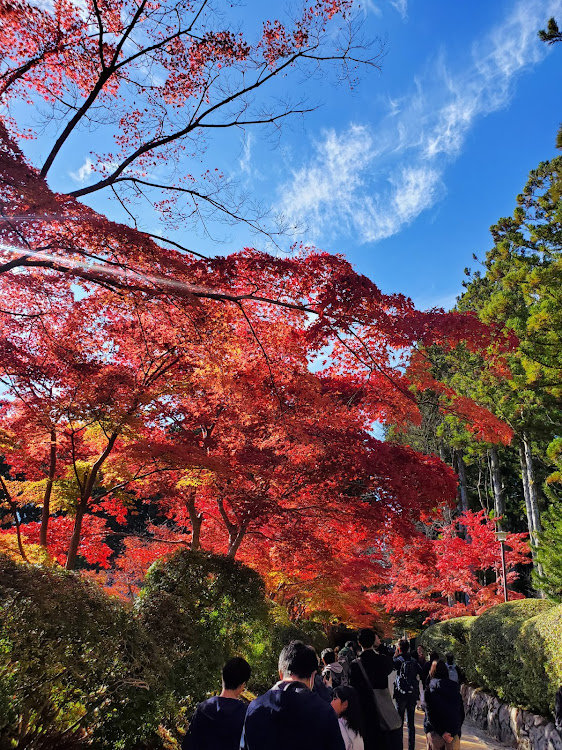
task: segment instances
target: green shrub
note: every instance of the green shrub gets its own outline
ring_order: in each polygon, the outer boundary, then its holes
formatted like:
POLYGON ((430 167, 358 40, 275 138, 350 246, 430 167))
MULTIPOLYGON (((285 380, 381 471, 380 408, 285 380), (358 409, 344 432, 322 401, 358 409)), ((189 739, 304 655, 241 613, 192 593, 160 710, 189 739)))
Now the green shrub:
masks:
POLYGON ((443 657, 449 652, 453 653, 457 662, 466 675, 469 681, 475 681, 476 673, 473 662, 470 656, 470 636, 472 627, 478 618, 470 616, 465 616, 440 622, 430 626, 422 633, 421 642, 427 652, 436 651, 443 657))
POLYGON ((545 600, 525 599, 496 605, 479 616, 471 627, 470 648, 470 657, 475 668, 477 681, 480 685, 491 690, 503 700, 524 706, 527 702, 527 693, 524 674, 524 664, 529 658, 524 649, 517 646, 523 626, 527 621, 552 609, 553 604, 545 600))
POLYGON ((118 601, 110 598, 96 585, 85 581, 75 574, 60 570, 20 564, 0 554, 0 747, 32 747, 39 749, 55 748, 59 750, 90 744, 98 748, 129 748, 156 730, 164 698, 162 687, 167 668, 140 626, 118 601))
POLYGON ((279 679, 278 670, 278 658, 283 647, 293 640, 300 640, 314 647, 319 656, 323 649, 328 647, 328 640, 321 624, 313 621, 301 621, 294 623, 289 621, 285 609, 274 605, 271 609, 267 625, 261 632, 262 639, 259 643, 259 650, 251 662, 253 672, 251 682, 251 689, 257 693, 265 692, 279 679))
POLYGON ((544 715, 553 712, 555 693, 562 683, 562 604, 526 621, 522 627, 516 645, 518 661, 522 666, 522 683, 524 687, 525 704, 544 715))
POLYGON ((253 666, 263 647, 264 632, 269 621, 263 581, 256 572, 230 558, 182 549, 166 561, 158 561, 150 568, 136 605, 139 620, 154 640, 164 646, 172 667, 170 675, 171 686, 178 699, 180 708, 185 714, 193 709, 195 704, 220 688, 220 673, 225 661, 235 655, 244 656, 253 666))

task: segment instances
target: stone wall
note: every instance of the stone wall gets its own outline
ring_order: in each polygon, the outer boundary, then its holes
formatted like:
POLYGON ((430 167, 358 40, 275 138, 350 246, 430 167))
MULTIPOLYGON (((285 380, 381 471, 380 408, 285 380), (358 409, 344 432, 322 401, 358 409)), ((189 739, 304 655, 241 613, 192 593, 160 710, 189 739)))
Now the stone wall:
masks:
POLYGON ((522 750, 562 750, 562 738, 551 721, 543 717, 520 708, 510 706, 483 690, 465 684, 461 687, 466 713, 478 727, 485 730, 495 738, 506 745, 522 750))

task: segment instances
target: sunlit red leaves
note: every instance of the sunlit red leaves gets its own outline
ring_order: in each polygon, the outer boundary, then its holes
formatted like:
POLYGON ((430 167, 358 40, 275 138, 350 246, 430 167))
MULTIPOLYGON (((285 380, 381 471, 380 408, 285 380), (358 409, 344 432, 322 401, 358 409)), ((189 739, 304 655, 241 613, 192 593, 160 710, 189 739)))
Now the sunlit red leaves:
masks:
MULTIPOLYGON (((385 585, 372 597, 389 611, 404 612, 419 610, 427 612, 429 618, 444 619, 466 615, 476 615, 503 600, 500 546, 495 537, 496 524, 484 512, 467 512, 448 524, 442 519, 434 520, 431 528, 408 537, 397 535, 390 537, 385 585)), ((507 583, 513 583, 519 575, 514 567, 530 563, 527 534, 509 532, 506 543, 507 583)), ((516 591, 509 591, 510 599, 522 598, 516 591)), ((424 520, 427 525, 431 520, 427 515, 424 520)))
MULTIPOLYGON (((44 481, 49 472, 51 433, 56 432, 55 492, 66 481, 67 504, 52 511, 47 545, 62 562, 80 502, 85 513, 78 553, 90 564, 109 565, 104 513, 127 529, 127 498, 142 501, 168 523, 125 538, 108 581, 126 595, 134 590, 151 560, 193 540, 193 519, 200 520, 200 543, 208 550, 234 553, 272 579, 281 574, 316 608, 321 597, 333 607, 340 591, 358 623, 371 615, 365 587, 380 582, 381 546, 391 531, 397 544, 408 545, 416 518, 455 497, 456 477, 437 459, 371 437, 375 422, 414 422, 420 418, 414 390, 434 389, 486 439, 506 429, 487 413, 434 379, 418 355, 410 356, 418 345, 452 345, 462 340, 472 347, 488 346, 494 333, 470 316, 418 312, 404 295, 384 295, 371 280, 356 273, 345 258, 302 247, 291 256, 278 258, 249 248, 224 258, 200 259, 162 248, 134 229, 110 221, 71 197, 54 194, 3 129, 0 151, 0 236, 6 263, 1 268, 0 359, 6 396, 0 416, 7 461, 25 480, 44 481), (328 360, 313 374, 309 365, 320 358, 328 360)), ((242 63, 249 52, 238 37, 211 35, 191 46, 175 40, 166 54, 189 58, 191 84, 206 65, 242 63)), ((304 26, 292 38, 277 24, 269 25, 266 56, 279 59, 308 42, 304 26)), ((123 125, 120 146, 129 147, 141 138, 144 114, 138 109, 123 125)), ((191 93, 179 70, 170 73, 168 94, 176 104, 191 93)), ((319 1, 309 12, 320 24, 348 4, 319 1)), ((38 524, 24 524, 24 538, 39 539, 38 524)))

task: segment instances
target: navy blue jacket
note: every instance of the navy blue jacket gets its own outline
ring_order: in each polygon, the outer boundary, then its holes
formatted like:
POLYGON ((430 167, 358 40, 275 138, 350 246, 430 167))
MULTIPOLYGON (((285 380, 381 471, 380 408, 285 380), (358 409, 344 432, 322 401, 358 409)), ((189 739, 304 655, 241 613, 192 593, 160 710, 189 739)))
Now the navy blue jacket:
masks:
POLYGON ((345 750, 345 748, 336 713, 330 705, 300 682, 282 681, 253 701, 248 708, 240 747, 249 750, 345 750))
POLYGON ((425 733, 434 732, 441 736, 448 731, 452 736, 461 735, 461 729, 465 714, 464 707, 458 684, 452 680, 443 678, 438 679, 432 678, 425 691, 426 714, 424 722, 424 729, 425 733))
POLYGON ((215 696, 199 704, 189 726, 188 731, 182 744, 182 750, 239 750, 241 735, 247 708, 246 704, 237 699, 215 696))

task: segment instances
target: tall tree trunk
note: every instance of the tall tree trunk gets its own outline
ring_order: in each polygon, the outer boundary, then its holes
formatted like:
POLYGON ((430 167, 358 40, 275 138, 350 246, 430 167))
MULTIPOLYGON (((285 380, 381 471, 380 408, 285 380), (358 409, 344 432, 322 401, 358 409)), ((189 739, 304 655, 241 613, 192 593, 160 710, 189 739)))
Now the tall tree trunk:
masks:
POLYGON ((518 445, 521 473, 521 477, 526 511, 529 534, 531 541, 533 537, 533 528, 532 515, 530 503, 528 476, 524 445, 520 440, 518 445))
POLYGON ((536 537, 537 532, 542 531, 542 527, 539 508, 539 494, 535 476, 534 465, 531 449, 531 445, 527 435, 523 432, 523 441, 528 482, 529 494, 529 501, 532 519, 533 531, 536 537))
POLYGON ((56 470, 56 432, 52 428, 50 435, 50 449, 49 472, 44 495, 40 531, 39 542, 42 547, 47 547, 47 536, 50 513, 50 500, 52 492, 53 483, 56 470))
MULTIPOLYGON (((521 465, 521 472, 524 484, 522 489, 528 488, 525 497, 525 505, 527 509, 527 521, 529 528, 529 537, 531 540, 531 552, 533 559, 533 565, 537 565, 537 571, 541 577, 543 574, 542 566, 537 563, 536 558, 536 546, 538 543, 538 532, 542 531, 542 527, 539 506, 539 495, 535 475, 535 469, 533 461, 533 455, 531 452, 531 443, 526 433, 523 433, 523 438, 519 445, 519 458, 521 465)), ((544 598, 544 592, 539 590, 540 596, 544 598)))
MULTIPOLYGON (((492 484, 494 499, 494 510, 496 518, 505 516, 505 506, 503 490, 503 485, 499 457, 496 446, 492 446, 489 451, 490 461, 491 484, 492 484)), ((503 529, 506 521, 503 519, 498 522, 498 528, 503 529)))
POLYGON ((459 479, 459 509, 461 513, 468 511, 468 492, 466 472, 466 465, 461 451, 456 451, 456 457, 457 471, 459 479))

